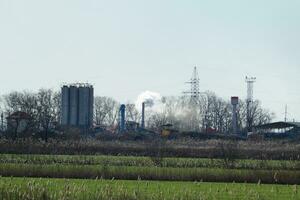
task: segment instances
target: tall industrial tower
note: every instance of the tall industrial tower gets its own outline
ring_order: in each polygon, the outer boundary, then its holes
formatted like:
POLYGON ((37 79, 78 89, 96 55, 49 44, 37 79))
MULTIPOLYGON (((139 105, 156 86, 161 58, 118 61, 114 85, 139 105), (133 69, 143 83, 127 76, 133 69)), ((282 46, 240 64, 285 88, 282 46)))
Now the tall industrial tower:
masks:
POLYGON ((252 130, 252 126, 253 120, 251 114, 252 110, 253 98, 253 86, 256 81, 256 77, 248 77, 246 76, 247 90, 247 97, 246 101, 247 107, 247 128, 248 132, 251 132, 252 130))
POLYGON ((199 102, 200 92, 200 81, 197 69, 197 67, 195 66, 193 71, 192 78, 190 79, 191 80, 185 83, 190 84, 190 91, 183 92, 185 93, 183 94, 188 94, 190 96, 191 100, 192 103, 197 104, 199 102))

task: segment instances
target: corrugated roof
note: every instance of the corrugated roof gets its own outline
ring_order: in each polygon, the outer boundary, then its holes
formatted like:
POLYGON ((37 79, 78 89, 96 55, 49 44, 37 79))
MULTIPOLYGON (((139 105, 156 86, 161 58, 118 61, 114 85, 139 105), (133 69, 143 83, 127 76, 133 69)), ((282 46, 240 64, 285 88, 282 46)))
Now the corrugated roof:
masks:
POLYGON ((28 113, 20 111, 16 111, 18 112, 15 112, 6 118, 9 119, 30 119, 31 117, 28 113))
POLYGON ((300 122, 273 122, 275 123, 271 123, 258 126, 254 127, 257 129, 278 129, 292 127, 300 128, 300 122))

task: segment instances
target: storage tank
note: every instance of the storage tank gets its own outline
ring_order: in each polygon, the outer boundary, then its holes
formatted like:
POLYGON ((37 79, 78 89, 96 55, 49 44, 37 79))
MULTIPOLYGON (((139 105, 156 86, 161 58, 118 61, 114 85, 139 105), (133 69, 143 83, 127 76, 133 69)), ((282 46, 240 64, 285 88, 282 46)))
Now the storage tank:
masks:
POLYGON ((90 89, 91 88, 87 87, 80 86, 79 89, 79 106, 78 121, 79 121, 78 125, 83 128, 85 128, 89 127, 90 123, 90 89))
POLYGON ((72 85, 69 90, 70 90, 70 113, 69 111, 70 115, 70 125, 75 126, 79 125, 78 124, 78 88, 76 86, 72 85))
POLYGON ((93 118, 94 90, 92 86, 88 84, 80 84, 78 83, 76 84, 67 85, 62 87, 62 93, 61 97, 62 105, 62 109, 61 118, 62 116, 61 124, 64 125, 75 126, 79 128, 85 129, 90 128, 93 124, 93 118))
POLYGON ((93 125, 94 113, 94 90, 93 86, 90 86, 90 91, 89 96, 90 94, 89 101, 90 99, 89 106, 90 108, 89 113, 89 126, 92 126, 93 125))
POLYGON ((61 90, 61 114, 62 112, 61 117, 61 124, 64 125, 68 125, 69 123, 70 118, 69 113, 69 87, 67 86, 63 86, 61 90))

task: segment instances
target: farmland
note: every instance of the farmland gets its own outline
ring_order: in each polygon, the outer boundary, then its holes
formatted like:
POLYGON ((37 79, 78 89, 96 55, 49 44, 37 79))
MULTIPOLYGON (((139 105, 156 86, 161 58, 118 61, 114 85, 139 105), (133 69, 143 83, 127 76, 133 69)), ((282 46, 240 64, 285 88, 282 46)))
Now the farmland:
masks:
POLYGON ((143 181, 139 180, 135 181, 101 180, 102 179, 88 180, 60 179, 49 179, 17 178, 6 178, 0 177, 0 194, 1 199, 109 199, 114 200, 155 199, 177 200, 182 199, 268 199, 299 199, 300 197, 298 186, 269 185, 257 184, 218 183, 186 182, 169 182, 143 181))
POLYGON ((277 160, 264 159, 268 152, 276 152, 279 148, 278 144, 266 142, 262 144, 242 141, 220 145, 219 141, 207 141, 206 145, 200 141, 185 146, 178 141, 165 144, 169 148, 181 148, 182 152, 174 152, 161 148, 157 148, 152 144, 137 142, 131 146, 132 143, 121 141, 117 142, 63 141, 57 144, 58 149, 53 148, 55 144, 50 141, 49 143, 36 142, 31 146, 26 140, 12 142, 0 141, 4 145, 0 148, 10 147, 0 153, 0 183, 1 199, 109 199, 163 199, 277 199, 300 199, 297 184, 300 184, 300 162, 297 156, 298 148, 297 144, 281 144, 284 154, 274 156, 281 156, 277 160), (141 154, 116 153, 123 149, 129 152, 133 148, 144 150, 141 154), (68 148, 73 149, 78 149, 78 155, 68 155, 67 151, 63 154, 58 154, 64 149, 68 148), (109 147, 110 152, 98 152, 101 143, 105 147, 109 147), (191 156, 199 151, 213 156, 191 156), (254 144, 261 154, 256 157, 252 150, 254 144), (13 152, 13 150, 28 148, 25 153, 13 152), (93 148, 95 154, 87 154, 93 148), (289 160, 288 155, 293 155, 289 160))
POLYGON ((141 179, 144 180, 184 181, 228 182, 269 183, 296 184, 300 184, 300 174, 299 167, 300 165, 298 161, 270 161, 248 160, 233 160, 231 161, 219 159, 181 158, 162 158, 158 161, 156 158, 142 157, 110 156, 90 156, 44 155, 18 155, 2 154, 0 157, 0 175, 5 176, 9 176, 22 177, 26 176, 30 177, 71 178, 87 178, 92 179, 99 178, 110 179, 133 180, 141 179))

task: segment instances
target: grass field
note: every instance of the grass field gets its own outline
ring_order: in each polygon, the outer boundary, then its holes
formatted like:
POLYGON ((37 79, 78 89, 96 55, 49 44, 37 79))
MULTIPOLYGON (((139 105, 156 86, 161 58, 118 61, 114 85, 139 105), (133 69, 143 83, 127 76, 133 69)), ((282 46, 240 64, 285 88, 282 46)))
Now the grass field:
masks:
POLYGON ((0 163, 23 164, 38 164, 42 165, 53 164, 96 165, 123 166, 150 167, 154 167, 157 166, 161 167, 182 168, 221 168, 244 169, 288 170, 300 170, 300 161, 290 160, 256 160, 238 159, 230 160, 218 159, 196 158, 162 158, 161 157, 159 161, 155 160, 158 158, 145 157, 131 156, 108 156, 100 155, 96 156, 86 155, 48 155, 16 154, 0 154, 0 163))
POLYGON ((300 199, 300 195, 298 186, 268 185, 259 184, 217 183, 185 182, 168 182, 146 181, 130 181, 108 180, 86 180, 60 179, 6 178, 0 177, 0 199, 59 199, 109 199, 113 200, 156 199, 174 200, 185 199, 245 199, 249 200, 254 199, 300 199))
POLYGON ((67 178, 87 178, 92 179, 96 178, 128 180, 138 180, 136 179, 149 180, 180 181, 192 181, 223 182, 271 183, 290 184, 300 184, 300 172, 298 169, 298 162, 294 161, 263 161, 264 165, 257 160, 241 160, 233 161, 229 168, 225 168, 223 160, 213 159, 170 158, 165 158, 161 160, 160 166, 149 157, 100 156, 74 156, 34 155, 14 155, 2 154, 0 157, 0 176, 26 177, 67 178))
POLYGON ((126 140, 102 141, 93 139, 77 140, 55 140, 51 139, 46 143, 40 140, 28 139, 9 140, 2 138, 0 141, 0 153, 19 154, 33 154, 56 155, 60 154, 67 155, 112 155, 135 156, 152 156, 158 151, 166 157, 178 157, 201 158, 222 158, 225 156, 230 156, 239 159, 262 159, 285 160, 300 160, 300 145, 298 142, 282 141, 238 141, 216 140, 198 140, 190 139, 151 141, 130 141, 126 140))
POLYGON ((152 199, 179 200, 194 199, 273 199, 300 199, 300 195, 296 184, 300 184, 300 162, 296 160, 269 160, 235 159, 184 158, 172 157, 149 157, 127 156, 93 155, 45 155, 23 154, 0 154, 0 199, 31 199, 100 199, 123 200, 152 199))

